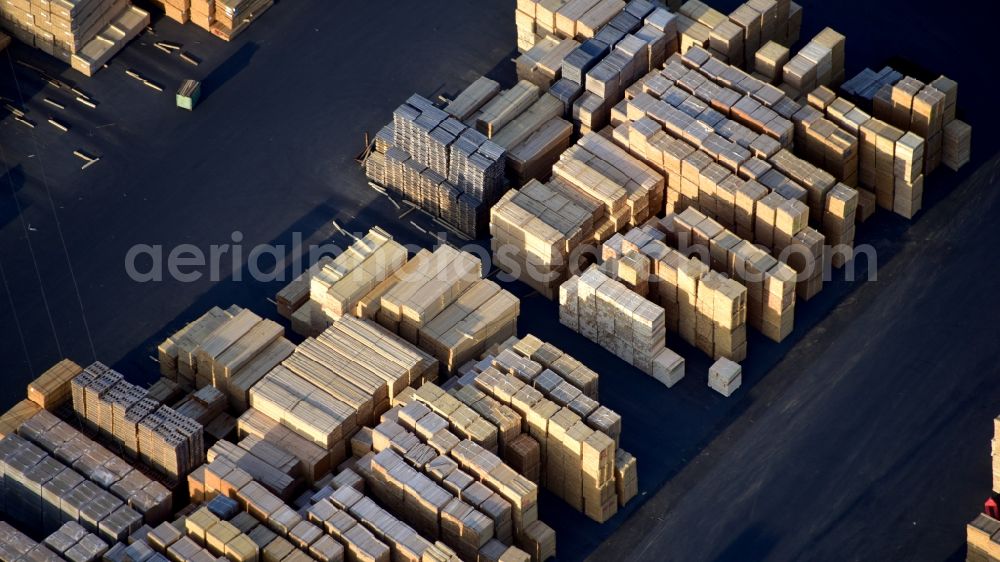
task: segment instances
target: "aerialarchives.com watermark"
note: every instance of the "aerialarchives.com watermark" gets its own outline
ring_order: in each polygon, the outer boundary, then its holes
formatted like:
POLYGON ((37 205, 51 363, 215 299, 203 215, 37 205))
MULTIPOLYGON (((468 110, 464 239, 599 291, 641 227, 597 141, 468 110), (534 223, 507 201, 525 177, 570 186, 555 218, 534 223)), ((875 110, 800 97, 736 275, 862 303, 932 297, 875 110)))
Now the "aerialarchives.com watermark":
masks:
MULTIPOLYGON (((139 284, 169 281, 193 284, 206 278, 214 283, 228 279, 239 282, 248 279, 263 283, 292 281, 326 257, 335 258, 346 252, 353 252, 370 262, 367 266, 372 272, 395 267, 386 253, 365 251, 364 234, 352 233, 353 243, 344 246, 334 243, 303 245, 302 233, 293 233, 291 244, 257 244, 248 248, 243 246, 243 233, 235 230, 227 243, 207 245, 207 249, 193 244, 181 244, 166 249, 163 245, 135 244, 126 253, 124 264, 128 277, 139 284)), ((450 245, 481 258, 484 275, 498 267, 497 278, 503 283, 526 278, 544 284, 581 273, 592 264, 601 262, 602 248, 596 244, 580 244, 567 254, 533 255, 520 245, 500 244, 490 249, 474 243, 459 243, 450 245)), ((839 257, 844 263, 844 280, 855 281, 859 272, 869 281, 877 281, 877 253, 873 245, 863 244, 853 247, 842 245, 824 246, 822 259, 816 258, 799 245, 791 245, 774 257, 785 263, 797 263, 799 281, 809 279, 822 267, 824 281, 832 281, 834 268, 830 265, 839 257)), ((703 244, 691 244, 682 232, 671 246, 687 257, 695 256, 707 264, 712 263, 710 248, 703 244)), ((748 283, 763 281, 765 273, 734 259, 731 275, 748 283)), ((411 256, 425 248, 420 245, 403 245, 411 256)), ((437 234, 437 244, 450 244, 445 231, 437 234)), ((457 275, 462 264, 448 264, 455 266, 457 275)), ((770 253, 766 247, 757 245, 766 253, 770 253)))

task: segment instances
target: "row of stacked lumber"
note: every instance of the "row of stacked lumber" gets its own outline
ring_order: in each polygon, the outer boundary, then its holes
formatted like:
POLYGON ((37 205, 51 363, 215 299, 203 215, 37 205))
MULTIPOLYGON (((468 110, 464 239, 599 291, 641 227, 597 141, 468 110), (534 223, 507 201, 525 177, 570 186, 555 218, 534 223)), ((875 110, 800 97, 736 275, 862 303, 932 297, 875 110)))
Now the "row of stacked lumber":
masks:
POLYGON ((148 397, 146 389, 125 381, 123 375, 98 361, 88 367, 71 380, 72 403, 73 409, 87 427, 121 446, 127 456, 138 459, 173 479, 181 478, 204 461, 204 429, 202 423, 148 397))
POLYGON ((437 377, 437 363, 435 359, 369 321, 344 316, 315 338, 309 338, 297 347, 291 355, 267 373, 249 391, 249 407, 285 426, 328 452, 330 464, 334 466, 347 457, 347 442, 358 426, 369 424, 388 408, 390 399, 407 386, 437 377))
POLYGON ((134 6, 127 0, 86 0, 80 1, 58 0, 51 2, 44 0, 20 0, 0 3, 0 25, 7 29, 19 40, 67 63, 89 77, 99 69, 150 23, 149 13, 134 6))
POLYGON ((793 98, 798 98, 821 86, 836 87, 844 81, 845 73, 845 37, 827 26, 785 63, 781 68, 783 89, 793 98))
POLYGON ((168 338, 157 347, 161 373, 165 379, 178 382, 182 387, 198 389, 213 387, 222 393, 226 402, 237 414, 246 409, 249 397, 249 389, 268 372, 291 354, 295 346, 284 337, 284 329, 272 320, 264 319, 247 309, 235 306, 225 310, 215 307, 168 338))
POLYGON ((492 250, 498 267, 521 280, 548 298, 554 298, 561 283, 583 268, 588 244, 596 246, 627 225, 639 225, 663 207, 663 179, 658 173, 601 135, 589 133, 561 155, 553 170, 553 178, 546 184, 531 182, 519 190, 510 190, 491 211, 492 250))
POLYGON ((365 159, 365 168, 368 178, 386 188, 390 193, 410 202, 471 238, 477 238, 486 230, 485 217, 490 205, 501 195, 505 182, 506 150, 486 136, 515 117, 538 97, 537 87, 527 84, 523 87, 517 86, 499 99, 496 105, 490 104, 479 111, 490 110, 479 117, 487 134, 467 125, 421 96, 414 95, 393 112, 393 120, 376 135, 374 149, 365 159))
POLYGON ((3 474, 5 484, 2 490, 3 512, 7 518, 37 532, 52 532, 68 521, 77 521, 87 530, 110 542, 123 540, 143 524, 143 517, 113 493, 105 489, 59 459, 17 435, 11 434, 0 440, 0 470, 3 474))
POLYGON ((245 30, 269 8, 273 5, 274 0, 150 0, 164 10, 166 16, 182 24, 190 21, 201 28, 226 41, 230 41, 245 30))
POLYGON ((108 544, 96 534, 89 532, 81 525, 73 520, 65 523, 57 530, 46 537, 41 545, 57 555, 56 559, 62 558, 74 561, 95 562, 102 559, 103 555, 109 550, 108 544))
MULTIPOLYGON (((486 411, 503 411, 514 422, 505 433, 508 443, 503 454, 508 463, 523 469, 518 471, 539 483, 594 520, 604 522, 637 494, 638 486, 635 458, 618 447, 621 430, 621 417, 597 401, 597 376, 560 350, 532 336, 521 339, 513 338, 497 348, 496 352, 469 366, 458 379, 449 380, 448 392, 467 404, 471 403, 486 411)), ((497 419, 498 428, 505 425, 497 419)))

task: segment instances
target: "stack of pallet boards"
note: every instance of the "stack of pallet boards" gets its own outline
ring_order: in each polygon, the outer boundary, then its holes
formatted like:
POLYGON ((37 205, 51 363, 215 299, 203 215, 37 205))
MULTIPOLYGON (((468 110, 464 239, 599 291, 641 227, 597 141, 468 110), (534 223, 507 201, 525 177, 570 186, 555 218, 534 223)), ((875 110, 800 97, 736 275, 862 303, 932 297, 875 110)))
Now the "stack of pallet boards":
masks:
MULTIPOLYGON (((168 517, 172 509, 172 493, 162 484, 152 479, 80 432, 71 425, 47 411, 43 411, 24 423, 18 430, 18 435, 36 445, 58 460, 77 470, 83 478, 112 493, 140 515, 146 523, 154 524, 168 517)), ((48 488, 43 488, 43 500, 47 496, 48 488)), ((59 506, 53 502, 52 509, 57 511, 59 506)), ((52 486, 56 486, 59 482, 53 479, 52 486)), ((43 516, 55 513, 43 511, 43 516)))
POLYGON ((222 393, 236 412, 241 412, 246 408, 249 390, 264 374, 291 354, 294 345, 284 337, 284 330, 279 324, 259 316, 247 309, 234 306, 225 311, 215 307, 195 321, 189 324, 159 345, 159 353, 162 375, 194 388, 214 387, 222 393))
POLYGON ((492 539, 506 545, 515 544, 534 560, 546 560, 555 554, 555 533, 538 518, 538 486, 515 471, 493 452, 469 439, 462 439, 449 428, 449 423, 438 410, 427 406, 449 398, 461 406, 457 400, 435 386, 432 393, 422 388, 401 395, 395 406, 371 432, 370 442, 356 447, 355 454, 361 454, 356 467, 374 493, 390 510, 412 514, 409 522, 424 536, 441 539, 468 559, 475 559, 475 551, 485 549, 492 539), (455 533, 455 526, 465 532, 455 533))
POLYGON ((143 517, 113 494, 81 476, 78 472, 33 444, 15 435, 7 435, 0 443, 0 465, 6 482, 2 491, 5 515, 14 521, 34 530, 50 534, 67 521, 77 521, 89 532, 94 533, 110 543, 123 540, 143 525, 143 517))
POLYGON ((852 187, 856 186, 858 182, 859 154, 858 139, 851 129, 844 128, 825 116, 827 106, 837 101, 837 97, 833 90, 824 86, 810 92, 807 97, 807 102, 792 118, 795 125, 796 147, 805 159, 832 175, 838 181, 852 187))
POLYGON ((885 86, 891 86, 903 78, 901 73, 888 66, 877 72, 867 68, 864 69, 852 78, 841 85, 842 90, 855 98, 872 102, 885 86))
POLYGON ((316 338, 309 338, 297 347, 291 355, 270 371, 250 389, 249 404, 254 409, 294 431, 329 452, 331 464, 336 465, 346 457, 346 443, 358 426, 370 423, 389 407, 389 401, 407 386, 436 378, 438 366, 435 359, 369 321, 344 316, 316 338))
POLYGON ((679 26, 681 37, 681 53, 693 46, 711 49, 715 55, 735 66, 744 67, 753 62, 754 54, 760 46, 770 41, 786 45, 797 43, 802 21, 802 7, 788 0, 753 0, 740 5, 728 16, 697 0, 690 0, 679 7, 679 26))
POLYGON ((90 533, 81 525, 73 520, 64 524, 57 530, 45 538, 42 544, 53 552, 64 558, 71 560, 98 561, 109 549, 108 544, 94 533, 90 533))
POLYGON ((269 8, 274 4, 273 0, 215 0, 214 11, 214 22, 211 28, 212 33, 226 41, 230 41, 246 29, 269 8))
POLYGON ((837 86, 845 80, 845 36, 828 27, 820 32, 782 67, 782 87, 794 99, 806 94, 821 86, 837 86))
POLYGON ((826 117, 843 129, 856 135, 859 140, 859 162, 858 183, 865 188, 859 191, 859 197, 870 197, 870 190, 874 191, 874 201, 880 207, 890 210, 907 218, 911 218, 921 209, 926 163, 926 140, 916 133, 902 130, 880 119, 872 117, 843 98, 829 96, 829 91, 818 95, 813 95, 810 103, 818 110, 825 111, 826 117))
POLYGON ((642 371, 669 385, 673 384, 683 370, 683 360, 675 353, 666 347, 666 330, 664 309, 633 292, 624 284, 608 276, 597 266, 592 266, 582 274, 573 276, 560 287, 560 322, 590 339, 642 371))
MULTIPOLYGON (((723 264, 706 259, 701 263, 680 263, 681 267, 666 277, 677 277, 676 299, 668 298, 662 306, 676 312, 676 330, 684 340, 713 358, 725 357, 740 362, 746 357, 747 289, 737 281, 727 277, 728 271, 723 268, 721 273, 710 270, 710 265, 719 266, 723 264)), ((630 230, 626 237, 609 240, 604 247, 605 265, 628 257, 640 259, 646 271, 665 273, 663 259, 655 259, 644 253, 643 248, 649 247, 650 253, 664 253, 664 245, 652 243, 665 241, 665 234, 651 226, 630 230)), ((698 248, 703 259, 709 257, 709 250, 718 235, 723 233, 722 226, 692 208, 679 215, 672 215, 674 234, 678 240, 689 240, 692 248, 698 248)), ((672 313, 667 327, 674 328, 675 318, 672 313)), ((650 291, 651 299, 656 303, 658 295, 650 291)), ((679 263, 663 254, 669 263, 679 263)), ((671 291, 665 291, 671 297, 675 296, 671 291)), ((661 282, 658 276, 653 285, 661 282)))
POLYGON ((575 38, 584 40, 596 37, 607 27, 612 26, 619 30, 622 35, 631 32, 634 26, 654 9, 655 5, 645 0, 633 0, 629 2, 622 0, 519 0, 517 4, 515 13, 518 41, 518 48, 523 54, 545 38, 575 38))
POLYGON ((327 450, 274 419, 253 408, 249 408, 238 419, 238 435, 243 443, 250 439, 255 439, 266 443, 275 448, 293 455, 301 468, 295 472, 300 472, 305 481, 311 485, 318 481, 329 473, 331 468, 331 459, 327 450))
MULTIPOLYGON (((300 333, 296 328, 295 315, 310 299, 311 281, 312 277, 325 266, 333 261, 333 257, 325 254, 278 292, 275 299, 278 314, 292 321, 293 331, 300 333)), ((308 316, 305 321, 311 321, 308 316)))
POLYGON ((407 262, 409 252, 380 227, 374 227, 363 238, 356 241, 336 258, 325 263, 309 276, 310 323, 312 328, 306 335, 315 335, 327 328, 332 322, 346 314, 354 314, 360 301, 389 278, 407 262))
POLYGON ((6 2, 0 5, 0 23, 22 42, 70 64, 75 69, 88 76, 92 75, 149 24, 149 13, 133 6, 126 0, 90 0, 75 2, 64 0, 51 3, 40 0, 28 0, 23 2, 6 2))
MULTIPOLYGON (((490 140, 507 150, 507 171, 516 185, 521 185, 530 179, 548 176, 558 155, 569 146, 572 133, 572 125, 561 118, 568 113, 563 103, 548 93, 537 97, 536 91, 528 86, 530 79, 521 86, 502 94, 503 105, 513 110, 519 109, 523 110, 506 123, 484 120, 483 125, 503 124, 491 136, 490 140), (516 99, 511 98, 511 91, 519 94, 516 99), (522 102, 527 107, 517 107, 522 102)), ((481 77, 474 81, 453 100, 444 107, 445 112, 475 128, 483 114, 483 108, 498 98, 500 87, 498 83, 485 77, 481 77)), ((544 71, 535 69, 545 68, 544 73, 558 72, 558 65, 552 70, 553 53, 548 53, 540 60, 522 64, 531 69, 523 71, 540 81, 536 76, 544 71)), ((489 108, 490 113, 496 113, 497 107, 489 108)))
POLYGON ((128 455, 136 456, 145 463, 173 479, 181 478, 204 461, 204 432, 202 424, 146 397, 146 390, 125 381, 123 375, 97 361, 85 369, 71 381, 73 409, 87 426, 93 428, 122 446, 128 455))
POLYGON ((33 401, 25 399, 18 402, 3 414, 0 418, 0 438, 15 433, 23 423, 39 413, 42 408, 33 401))
POLYGON ((63 359, 45 372, 27 386, 27 398, 46 410, 54 410, 63 404, 71 400, 71 391, 70 384, 72 379, 82 372, 83 368, 68 359, 63 359))
MULTIPOLYGON (((18 530, 6 521, 0 521, 0 559, 13 561, 22 560, 35 560, 43 562, 55 562, 63 559, 44 544, 40 544, 18 530)), ((103 552, 98 548, 93 553, 87 542, 77 553, 80 558, 87 561, 97 560, 103 552)))
MULTIPOLYGON (((453 226, 468 237, 477 238, 486 230, 485 215, 489 206, 503 193, 506 151, 475 129, 467 126, 423 97, 414 94, 394 112, 393 121, 379 132, 375 139, 374 150, 365 160, 366 174, 370 179, 387 188, 391 193, 415 204, 430 214, 453 226)), ((517 115, 509 111, 502 115, 492 115, 490 126, 508 122, 517 115)), ((534 90, 533 96, 537 98, 537 87, 529 84, 534 90)))
POLYGON ((925 153, 924 174, 931 173, 942 162, 955 171, 968 161, 971 139, 971 127, 955 118, 957 104, 958 84, 944 76, 940 76, 926 85, 914 77, 905 77, 893 84, 884 84, 874 96, 874 116, 883 120, 902 130, 912 132, 925 139, 925 153))
POLYGON ((754 56, 753 75, 772 84, 777 84, 781 82, 783 74, 783 68, 790 58, 790 51, 786 46, 774 41, 769 41, 762 44, 760 48, 755 52, 754 56))

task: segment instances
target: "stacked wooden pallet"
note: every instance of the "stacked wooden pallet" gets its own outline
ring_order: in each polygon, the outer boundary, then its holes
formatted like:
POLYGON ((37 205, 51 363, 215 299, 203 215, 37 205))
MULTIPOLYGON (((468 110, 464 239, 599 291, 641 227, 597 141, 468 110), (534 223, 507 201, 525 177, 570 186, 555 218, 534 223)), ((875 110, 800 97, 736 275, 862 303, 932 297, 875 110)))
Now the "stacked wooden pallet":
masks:
POLYGON ((522 185, 533 179, 540 179, 550 175, 552 166, 558 159, 559 155, 571 145, 571 139, 573 128, 569 122, 556 116, 543 124, 521 142, 510 149, 508 153, 508 164, 509 170, 518 185, 522 185))
MULTIPOLYGON (((395 111, 393 121, 376 136, 375 149, 366 159, 365 168, 369 178, 385 186, 392 193, 413 202, 429 213, 455 226, 466 235, 476 238, 486 229, 482 217, 490 204, 502 194, 506 156, 503 148, 422 97, 414 95, 395 111)), ((518 105, 505 105, 505 111, 491 102, 485 108, 498 113, 488 116, 487 128, 512 119, 521 112, 512 110, 518 105)), ((521 99, 532 102, 530 90, 521 99)), ((533 91, 537 99, 537 87, 529 84, 533 91)))
POLYGON ((721 358, 709 368, 708 381, 708 386, 723 395, 728 397, 740 387, 742 382, 742 370, 739 364, 725 358, 721 358))
POLYGON ((837 100, 836 96, 830 88, 822 87, 808 94, 808 103, 792 117, 795 127, 796 144, 804 158, 830 174, 838 181, 852 187, 858 184, 859 149, 857 136, 849 129, 844 128, 825 116, 827 106, 837 100))
MULTIPOLYGON (((882 93, 891 91, 891 86, 903 78, 902 74, 888 66, 877 72, 866 68, 849 80, 843 83, 842 89, 849 94, 858 98, 871 102, 882 93), (890 86, 890 90, 884 90, 885 86, 890 86)), ((891 102, 891 95, 885 99, 891 102)))
MULTIPOLYGON (((278 496, 287 501, 291 499, 296 491, 300 481, 288 472, 270 462, 278 458, 272 453, 281 453, 273 448, 268 449, 272 454, 270 459, 263 458, 244 448, 228 441, 220 440, 207 451, 207 459, 209 463, 219 457, 223 457, 234 465, 244 470, 256 480, 278 496)), ((264 450, 259 445, 258 450, 264 450)))
POLYGON ((789 48, 775 41, 768 41, 761 46, 755 53, 754 58, 754 72, 771 84, 776 84, 781 81, 783 74, 783 68, 790 58, 790 53, 789 48))
POLYGON ((85 423, 123 445, 130 454, 138 456, 141 460, 172 478, 181 478, 204 461, 203 427, 200 423, 167 407, 145 399, 146 390, 124 381, 122 375, 98 362, 88 367, 70 382, 74 409, 85 423))
POLYGON ((43 412, 23 424, 19 430, 19 435, 35 444, 63 463, 73 466, 86 478, 112 493, 141 515, 147 523, 155 524, 169 516, 172 505, 172 494, 166 487, 142 473, 62 420, 47 412, 43 412))
MULTIPOLYGON (((150 20, 149 13, 137 7, 129 5, 115 16, 111 20, 95 37, 73 53, 70 62, 72 67, 86 76, 91 76, 100 69, 131 40, 148 27, 150 20)), ((53 54, 59 56, 59 47, 53 54)))
POLYGON ((967 524, 967 562, 993 562, 1000 559, 1000 543, 996 539, 1000 533, 1000 522, 992 517, 981 513, 972 521, 967 524))
POLYGON ((227 310, 214 307, 194 321, 188 324, 167 339, 158 346, 158 359, 161 374, 166 378, 177 381, 185 386, 194 387, 197 362, 194 353, 199 344, 213 331, 234 315, 240 312, 242 308, 234 306, 227 310))
POLYGON ((49 369, 28 385, 27 392, 28 399, 45 409, 54 410, 64 403, 71 400, 70 381, 82 371, 82 367, 68 359, 64 359, 49 369))
POLYGON ((971 157, 971 137, 972 131, 971 126, 962 121, 955 119, 945 125, 943 135, 942 162, 945 166, 954 171, 958 171, 963 166, 968 163, 971 157))
POLYGON ((242 443, 248 439, 255 438, 293 456, 298 462, 302 475, 307 483, 312 484, 319 480, 329 472, 331 467, 330 456, 325 449, 306 439, 293 430, 253 408, 249 408, 241 415, 238 421, 238 428, 239 436, 243 439, 242 443))

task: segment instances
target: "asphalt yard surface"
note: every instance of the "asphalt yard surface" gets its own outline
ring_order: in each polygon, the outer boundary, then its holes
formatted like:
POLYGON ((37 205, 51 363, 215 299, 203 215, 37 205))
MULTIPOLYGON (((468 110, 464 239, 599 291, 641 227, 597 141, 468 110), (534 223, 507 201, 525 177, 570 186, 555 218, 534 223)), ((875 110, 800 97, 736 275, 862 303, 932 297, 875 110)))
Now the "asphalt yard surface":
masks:
MULTIPOLYGON (((4 409, 22 397, 25 383, 64 355, 84 364, 98 358, 140 382, 156 379, 155 344, 212 306, 238 304, 278 320, 270 299, 284 283, 251 278, 246 255, 257 244, 346 243, 330 220, 353 232, 384 225, 402 242, 430 246, 435 242, 432 223, 414 212, 407 216, 368 186, 353 158, 363 149, 363 134, 376 132, 409 94, 453 94, 481 73, 512 83, 513 7, 509 2, 323 2, 280 2, 233 43, 222 43, 194 27, 161 19, 91 80, 34 51, 17 45, 0 55, 0 94, 27 109, 35 130, 4 116, 0 121, 0 368, 11 390, 0 397, 4 409), (236 237, 245 254, 214 281, 206 266, 194 282, 135 282, 125 270, 125 255, 137 244, 160 245, 165 251, 189 243, 208 253, 210 245, 233 244, 236 237), (88 109, 15 61, 26 61, 75 84, 100 103, 88 109), (172 92, 185 77, 204 81, 203 101, 192 114, 174 107, 172 92), (178 41, 203 61, 197 68, 152 47, 155 40, 178 41), (124 73, 128 67, 166 86, 165 94, 149 89, 124 73), (73 149, 102 157, 84 171, 73 149), (50 115, 71 126, 65 135, 45 123, 50 115), (45 97, 67 106, 57 111, 45 97)), ((960 82, 959 115, 974 127, 973 162, 958 174, 942 169, 927 180, 924 209, 913 222, 882 213, 858 229, 858 240, 877 249, 877 266, 858 265, 854 282, 837 273, 818 298, 797 307, 796 330, 780 345, 752 333, 742 388, 728 400, 706 388, 707 358, 674 340, 667 342, 688 359, 688 377, 669 390, 557 323, 556 306, 516 283, 508 287, 523 298, 521 328, 566 349, 601 372, 601 400, 624 417, 623 447, 638 457, 641 495, 606 525, 594 524, 551 496, 543 495, 541 516, 558 530, 559 559, 728 560, 937 560, 963 557, 964 523, 974 516, 990 488, 989 440, 1000 400, 996 355, 1000 309, 995 252, 997 195, 997 114, 992 108, 996 81, 980 55, 991 52, 990 17, 937 4, 891 0, 882 2, 805 2, 805 40, 828 24, 846 35, 848 74, 894 60, 930 77, 944 73, 960 82)), ((725 12, 738 2, 709 2, 725 12)))

